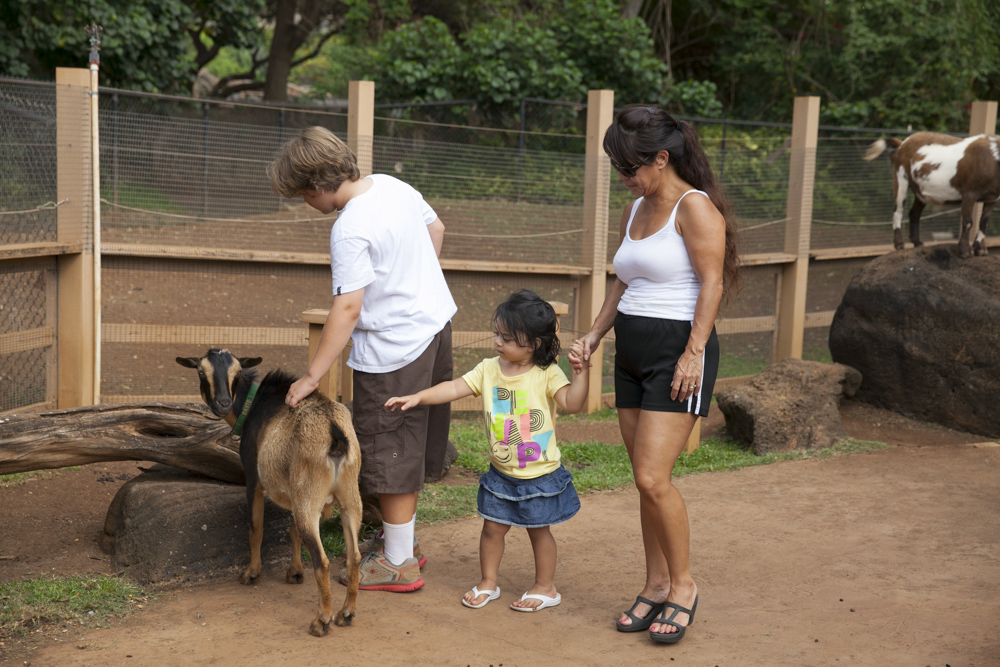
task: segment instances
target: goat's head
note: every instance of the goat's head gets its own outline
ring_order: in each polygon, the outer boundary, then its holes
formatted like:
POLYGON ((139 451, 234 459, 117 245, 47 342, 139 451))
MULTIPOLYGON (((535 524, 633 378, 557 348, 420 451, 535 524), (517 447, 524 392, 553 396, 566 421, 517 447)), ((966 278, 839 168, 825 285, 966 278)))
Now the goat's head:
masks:
POLYGON ((217 416, 224 417, 232 411, 237 377, 244 368, 251 368, 261 363, 261 357, 235 357, 226 349, 210 349, 205 356, 198 358, 176 357, 177 363, 185 367, 197 369, 200 380, 200 391, 205 402, 217 416))

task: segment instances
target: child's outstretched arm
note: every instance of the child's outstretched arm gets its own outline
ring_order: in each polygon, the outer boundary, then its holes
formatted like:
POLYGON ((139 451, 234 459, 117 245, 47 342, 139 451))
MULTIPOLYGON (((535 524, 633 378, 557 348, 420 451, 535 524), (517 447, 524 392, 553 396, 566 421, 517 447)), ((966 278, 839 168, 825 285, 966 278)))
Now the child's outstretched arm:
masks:
POLYGON ((584 347, 582 341, 574 341, 567 356, 575 372, 570 379, 570 385, 563 387, 555 393, 554 398, 559 408, 568 413, 575 413, 582 409, 586 402, 589 386, 589 372, 590 364, 583 361, 584 347))
POLYGON ((419 405, 436 405, 450 402, 473 395, 473 391, 462 377, 453 380, 443 382, 414 394, 400 397, 390 397, 384 405, 394 412, 397 406, 403 411, 419 405))

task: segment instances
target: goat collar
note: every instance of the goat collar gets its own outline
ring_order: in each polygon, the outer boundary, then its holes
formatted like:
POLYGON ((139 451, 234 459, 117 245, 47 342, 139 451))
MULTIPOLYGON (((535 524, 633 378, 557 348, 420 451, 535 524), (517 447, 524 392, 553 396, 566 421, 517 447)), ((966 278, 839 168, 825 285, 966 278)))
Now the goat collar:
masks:
POLYGON ((251 385, 243 404, 242 410, 232 430, 231 435, 236 436, 240 436, 242 431, 243 425, 246 417, 249 411, 257 391, 260 385, 260 381, 254 381, 251 385))

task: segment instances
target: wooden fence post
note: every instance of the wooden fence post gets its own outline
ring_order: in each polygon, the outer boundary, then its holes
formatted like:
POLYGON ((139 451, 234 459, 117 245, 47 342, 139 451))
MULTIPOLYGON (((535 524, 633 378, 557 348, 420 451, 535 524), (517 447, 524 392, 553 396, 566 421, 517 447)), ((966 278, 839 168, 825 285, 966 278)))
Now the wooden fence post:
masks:
POLYGON ((348 144, 355 153, 362 179, 371 174, 373 169, 374 100, 374 81, 350 81, 349 85, 348 100, 348 144))
POLYGON ((57 210, 57 236, 60 243, 78 245, 81 251, 58 256, 58 271, 58 390, 57 405, 59 409, 95 405, 95 385, 98 377, 95 329, 95 278, 94 241, 88 217, 92 207, 101 205, 92 200, 91 150, 90 70, 81 68, 56 68, 56 83, 57 201, 64 202, 57 210))
MULTIPOLYGON (((608 212, 610 192, 610 162, 603 148, 603 138, 613 119, 614 107, 614 90, 591 90, 588 94, 583 221, 582 265, 590 268, 590 273, 581 279, 578 320, 583 330, 589 329, 599 312, 605 298, 607 277, 608 212)), ((590 413, 601 409, 604 343, 591 353, 595 362, 590 374, 586 411, 590 413)))
POLYGON ((777 342, 774 351, 774 362, 790 357, 800 359, 802 356, 813 200, 820 103, 819 96, 795 97, 794 105, 791 152, 787 201, 787 214, 784 252, 796 256, 795 260, 783 266, 782 273, 777 342))
MULTIPOLYGON (((996 124, 999 104, 995 101, 977 101, 972 104, 969 135, 973 136, 981 134, 992 135, 996 134, 996 124)), ((973 226, 970 232, 969 241, 971 247, 979 231, 979 221, 982 214, 983 203, 977 203, 974 207, 972 215, 973 226)))

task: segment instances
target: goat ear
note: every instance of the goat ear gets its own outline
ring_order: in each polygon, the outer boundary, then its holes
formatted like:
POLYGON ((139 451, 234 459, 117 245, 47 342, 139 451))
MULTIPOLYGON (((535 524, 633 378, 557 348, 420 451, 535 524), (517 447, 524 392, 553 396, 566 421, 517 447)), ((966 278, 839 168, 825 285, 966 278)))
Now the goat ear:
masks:
POLYGON ((198 368, 200 360, 199 358, 192 358, 176 357, 176 361, 179 365, 190 368, 198 368))
POLYGON ((245 357, 243 358, 239 358, 238 360, 240 364, 243 368, 250 368, 259 365, 263 359, 260 357, 245 357))

